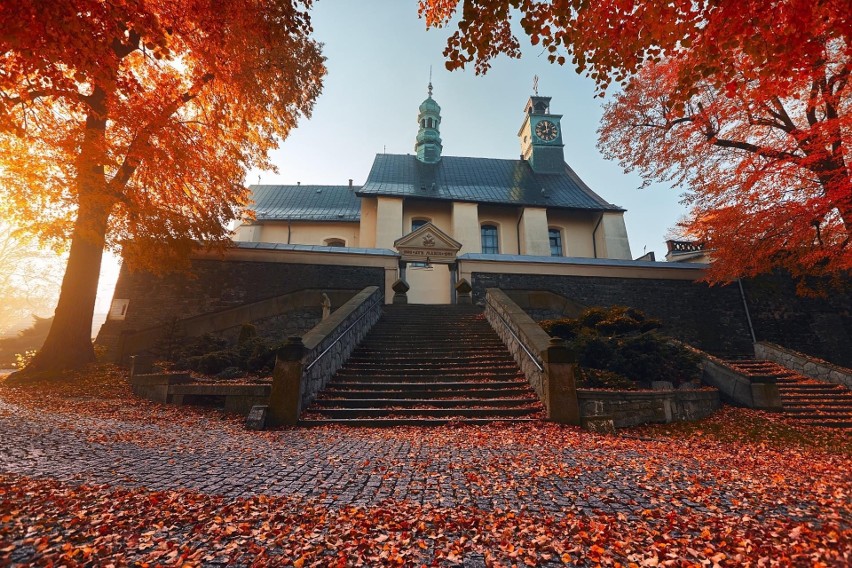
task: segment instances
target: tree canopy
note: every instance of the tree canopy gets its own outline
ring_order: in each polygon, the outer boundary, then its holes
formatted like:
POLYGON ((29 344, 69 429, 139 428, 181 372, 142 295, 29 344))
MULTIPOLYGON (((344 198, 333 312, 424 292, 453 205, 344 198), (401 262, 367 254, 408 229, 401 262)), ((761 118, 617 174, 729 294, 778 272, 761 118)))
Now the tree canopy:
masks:
POLYGON ((816 274, 845 277, 852 266, 852 173, 849 166, 852 137, 852 90, 849 83, 852 57, 852 10, 847 0, 675 0, 668 2, 557 0, 420 0, 420 9, 429 26, 457 25, 444 50, 449 70, 473 64, 477 72, 485 72, 497 55, 521 56, 513 18, 534 45, 542 45, 552 63, 573 65, 596 81, 599 96, 614 82, 624 87, 607 106, 600 141, 604 153, 646 179, 673 182, 689 190, 686 201, 693 208, 684 230, 713 250, 714 262, 707 278, 721 282, 782 266, 802 278, 816 274))
POLYGON ((194 0, 190 2, 69 0, 57 3, 23 0, 0 4, 0 192, 0 215, 48 240, 70 242, 69 260, 51 334, 31 367, 39 372, 74 367, 93 359, 90 330, 101 257, 105 245, 118 249, 138 267, 157 268, 166 254, 174 257, 187 252, 198 242, 226 244, 228 222, 236 218, 249 199, 244 179, 247 168, 272 168, 266 156, 311 108, 320 91, 325 64, 319 46, 311 37, 310 0, 194 0))

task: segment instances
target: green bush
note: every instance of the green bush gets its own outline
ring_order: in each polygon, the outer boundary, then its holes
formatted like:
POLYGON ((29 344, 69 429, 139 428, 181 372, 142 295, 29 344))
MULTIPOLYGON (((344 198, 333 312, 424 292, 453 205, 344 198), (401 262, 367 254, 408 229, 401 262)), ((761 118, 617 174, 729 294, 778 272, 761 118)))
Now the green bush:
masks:
POLYGON ((663 327, 660 321, 648 317, 641 311, 631 307, 615 306, 608 308, 596 307, 587 309, 576 319, 560 319, 541 322, 542 328, 551 335, 565 339, 578 355, 578 361, 581 368, 581 379, 577 384, 590 388, 627 388, 627 385, 649 387, 653 381, 670 381, 676 386, 699 377, 698 356, 676 344, 655 330, 663 327))

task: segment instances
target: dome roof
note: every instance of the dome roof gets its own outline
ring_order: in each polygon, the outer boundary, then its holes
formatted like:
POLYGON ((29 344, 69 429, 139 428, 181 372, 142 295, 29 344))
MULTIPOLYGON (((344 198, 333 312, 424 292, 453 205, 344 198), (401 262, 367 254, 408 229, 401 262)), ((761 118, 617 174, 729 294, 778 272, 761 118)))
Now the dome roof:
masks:
POLYGON ((424 113, 428 112, 435 113, 440 113, 440 107, 436 101, 434 101, 430 96, 421 103, 419 109, 420 113, 424 113))

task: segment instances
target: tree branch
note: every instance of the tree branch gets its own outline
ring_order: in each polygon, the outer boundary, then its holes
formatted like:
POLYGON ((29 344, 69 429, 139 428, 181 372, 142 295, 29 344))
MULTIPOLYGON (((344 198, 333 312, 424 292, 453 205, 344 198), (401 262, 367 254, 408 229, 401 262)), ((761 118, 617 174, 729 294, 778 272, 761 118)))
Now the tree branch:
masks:
POLYGON ((141 162, 140 156, 143 149, 147 146, 152 135, 164 125, 166 121, 186 103, 198 97, 205 85, 211 82, 215 78, 212 73, 206 73, 187 91, 167 105, 146 125, 140 130, 128 147, 124 161, 108 184, 109 189, 117 196, 121 190, 125 186, 141 162))

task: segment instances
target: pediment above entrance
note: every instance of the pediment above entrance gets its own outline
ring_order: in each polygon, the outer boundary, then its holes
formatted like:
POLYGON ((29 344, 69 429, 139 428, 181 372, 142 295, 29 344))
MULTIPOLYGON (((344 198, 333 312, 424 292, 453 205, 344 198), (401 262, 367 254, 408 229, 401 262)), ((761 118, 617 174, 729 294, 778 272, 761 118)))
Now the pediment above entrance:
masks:
POLYGON ((457 254, 462 245, 451 237, 439 229, 431 223, 426 224, 396 240, 393 245, 399 251, 402 260, 407 261, 423 262, 427 259, 433 263, 451 263, 455 262, 457 254))

